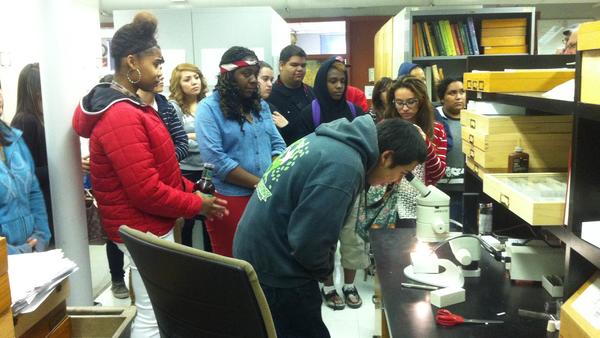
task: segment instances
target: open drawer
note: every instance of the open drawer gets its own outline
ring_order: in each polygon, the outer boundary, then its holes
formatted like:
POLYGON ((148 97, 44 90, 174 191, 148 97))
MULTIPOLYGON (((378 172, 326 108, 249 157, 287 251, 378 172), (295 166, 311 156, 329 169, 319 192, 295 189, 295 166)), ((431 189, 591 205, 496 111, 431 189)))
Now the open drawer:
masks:
POLYGON ((505 206, 511 211, 531 225, 545 226, 552 225, 563 225, 567 185, 567 173, 506 173, 504 174, 485 174, 483 178, 483 192, 505 206))

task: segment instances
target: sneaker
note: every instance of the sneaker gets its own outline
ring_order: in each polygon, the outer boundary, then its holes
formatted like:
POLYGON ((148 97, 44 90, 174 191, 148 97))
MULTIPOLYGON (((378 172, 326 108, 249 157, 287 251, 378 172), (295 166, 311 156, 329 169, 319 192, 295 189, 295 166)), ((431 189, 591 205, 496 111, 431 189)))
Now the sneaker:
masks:
POLYGON ((324 298, 326 306, 334 310, 341 310, 345 308, 345 306, 344 302, 335 289, 332 291, 326 294, 325 293, 324 289, 321 289, 321 292, 324 298))
POLYGON ((112 282, 111 290, 114 297, 120 299, 125 299, 129 297, 129 291, 124 281, 115 281, 117 282, 112 282))
POLYGON ((345 302, 348 306, 349 307, 355 309, 360 308, 362 304, 362 300, 355 287, 352 287, 348 288, 344 288, 342 289, 344 296, 345 302))

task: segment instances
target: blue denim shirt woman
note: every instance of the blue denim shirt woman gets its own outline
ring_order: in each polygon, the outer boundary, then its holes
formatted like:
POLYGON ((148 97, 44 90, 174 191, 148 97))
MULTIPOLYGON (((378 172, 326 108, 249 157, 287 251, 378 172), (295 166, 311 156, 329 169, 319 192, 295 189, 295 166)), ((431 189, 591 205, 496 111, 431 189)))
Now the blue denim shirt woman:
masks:
POLYGON ((8 245, 8 254, 28 253, 34 251, 43 251, 47 248, 51 235, 49 230, 47 213, 45 208, 44 199, 35 174, 35 166, 29 150, 23 138, 20 130, 9 127, 0 121, 0 134, 9 144, 3 144, 1 150, 2 154, 0 162, 0 236, 6 237, 8 245))
POLYGON ((196 130, 199 147, 204 160, 215 165, 214 182, 217 191, 221 194, 229 196, 247 196, 253 193, 252 189, 229 183, 225 179, 228 174, 239 165, 255 176, 261 177, 271 164, 273 157, 278 155, 284 151, 286 146, 272 119, 270 110, 267 103, 261 100, 261 107, 260 118, 255 119, 252 123, 247 122, 243 124, 243 132, 236 120, 226 119, 219 106, 220 93, 216 90, 212 95, 201 101, 198 107, 196 115, 196 130))

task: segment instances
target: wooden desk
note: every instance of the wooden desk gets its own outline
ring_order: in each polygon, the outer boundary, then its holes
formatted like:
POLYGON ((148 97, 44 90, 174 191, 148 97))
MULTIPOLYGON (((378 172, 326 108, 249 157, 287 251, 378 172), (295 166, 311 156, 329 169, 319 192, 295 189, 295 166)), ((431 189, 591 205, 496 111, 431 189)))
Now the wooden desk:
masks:
MULTIPOLYGON (((517 313, 518 308, 543 312, 545 302, 552 299, 539 284, 519 286, 514 286, 505 275, 504 265, 496 261, 486 252, 482 252, 481 269, 481 278, 465 278, 466 301, 446 308, 467 318, 479 318, 505 320, 504 324, 482 325, 461 325, 453 327, 442 327, 435 323, 434 315, 438 308, 429 304, 429 291, 402 288, 400 282, 413 282, 403 275, 403 269, 410 264, 409 252, 413 249, 416 242, 415 229, 399 229, 384 229, 371 231, 371 243, 380 283, 384 309, 390 335, 395 338, 400 337, 430 338, 443 337, 486 337, 547 337, 546 320, 520 317, 517 313), (505 316, 496 316, 501 312, 506 312, 505 316)), ((437 254, 441 257, 449 257, 450 251, 447 246, 437 254)))

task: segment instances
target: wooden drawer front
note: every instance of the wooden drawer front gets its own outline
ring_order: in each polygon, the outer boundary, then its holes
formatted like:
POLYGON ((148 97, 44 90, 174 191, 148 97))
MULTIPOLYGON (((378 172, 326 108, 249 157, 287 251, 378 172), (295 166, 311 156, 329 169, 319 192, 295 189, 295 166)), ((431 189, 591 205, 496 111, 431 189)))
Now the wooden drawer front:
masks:
POLYGON ((48 334, 47 338, 71 338, 72 336, 72 329, 71 320, 69 316, 65 317, 61 323, 57 326, 48 334))
POLYGON ((2 313, 0 313, 0 337, 5 338, 11 338, 15 337, 12 312, 10 311, 6 311, 2 313))
POLYGON ((534 133, 528 134, 513 133, 507 134, 484 134, 471 129, 461 129, 463 142, 469 143, 469 144, 485 151, 496 149, 499 150, 508 150, 509 153, 513 151, 515 146, 519 145, 527 152, 531 151, 539 153, 538 149, 544 149, 548 147, 558 147, 562 148, 565 146, 570 149, 572 138, 571 133, 541 134, 534 133))
POLYGON ((574 78, 575 74, 575 70, 552 70, 550 71, 501 72, 486 72, 464 73, 464 85, 467 90, 487 92, 538 92, 547 91, 558 85, 574 78))
POLYGON ((11 297, 9 280, 8 275, 7 273, 0 275, 0 313, 3 313, 11 309, 11 297))
POLYGON ((582 56, 581 95, 581 102, 593 104, 600 104, 600 90, 598 85, 598 81, 600 78, 600 49, 597 50, 585 51, 582 56))
POLYGON ((489 168, 483 168, 480 166, 473 160, 467 157, 465 163, 466 166, 470 169, 481 179, 488 173, 506 173, 507 169, 489 168))
POLYGON ((464 109, 461 113, 461 127, 465 129, 471 129, 483 134, 534 133, 572 133, 572 115, 552 115, 542 116, 520 115, 484 115, 473 112, 464 109))
POLYGON ((7 245, 6 240, 4 237, 0 237, 0 275, 2 275, 8 272, 7 251, 7 245))
MULTIPOLYGON (((534 169, 563 169, 568 167, 568 157, 570 145, 558 146, 549 145, 541 147, 537 149, 525 148, 530 155, 529 162, 529 168, 534 169)), ((477 147, 471 145, 467 142, 462 142, 462 148, 463 152, 467 158, 472 160, 482 167, 487 169, 489 168, 504 169, 508 169, 508 155, 514 151, 514 146, 503 149, 489 149, 485 151, 477 147)))
POLYGON ((560 202, 535 201, 531 195, 518 190, 513 186, 508 185, 499 179, 504 176, 511 175, 529 176, 542 175, 539 177, 551 177, 563 179, 566 183, 566 173, 528 173, 526 174, 485 174, 483 180, 483 192, 498 202, 502 204, 525 221, 531 225, 538 225, 542 226, 549 225, 563 225, 565 204, 564 199, 560 202))

